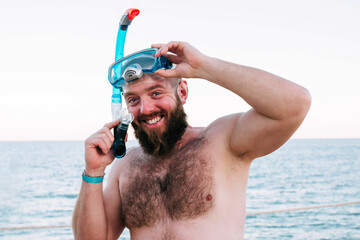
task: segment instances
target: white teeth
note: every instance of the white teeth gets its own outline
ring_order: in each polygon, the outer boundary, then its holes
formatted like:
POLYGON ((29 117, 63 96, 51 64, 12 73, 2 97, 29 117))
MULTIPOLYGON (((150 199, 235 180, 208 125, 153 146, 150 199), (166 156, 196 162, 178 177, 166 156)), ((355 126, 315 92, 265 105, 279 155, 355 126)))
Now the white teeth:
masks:
POLYGON ((159 116, 155 118, 147 121, 146 120, 147 124, 154 124, 160 121, 161 119, 161 117, 159 116))

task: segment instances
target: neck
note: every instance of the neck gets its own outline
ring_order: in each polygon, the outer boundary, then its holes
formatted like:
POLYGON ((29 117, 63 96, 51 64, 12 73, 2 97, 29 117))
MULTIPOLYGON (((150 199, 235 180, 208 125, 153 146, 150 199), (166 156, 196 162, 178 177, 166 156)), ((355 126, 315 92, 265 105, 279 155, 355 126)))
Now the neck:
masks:
POLYGON ((174 148, 174 151, 176 151, 180 149, 190 141, 201 136, 203 133, 204 128, 197 127, 195 128, 188 125, 185 131, 185 132, 182 137, 176 144, 174 148))
POLYGON ((143 152, 143 154, 147 155, 147 159, 154 162, 160 163, 164 163, 179 151, 191 141, 202 136, 204 128, 195 128, 188 125, 183 135, 180 140, 177 141, 173 149, 169 152, 164 155, 158 156, 147 154, 143 152))

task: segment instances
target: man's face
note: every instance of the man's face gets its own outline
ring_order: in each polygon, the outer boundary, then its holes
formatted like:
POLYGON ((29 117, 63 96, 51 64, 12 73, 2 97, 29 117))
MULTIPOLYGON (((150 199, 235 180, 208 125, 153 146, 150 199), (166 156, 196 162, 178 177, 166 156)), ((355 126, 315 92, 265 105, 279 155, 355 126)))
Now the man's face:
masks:
POLYGON ((135 135, 139 140, 140 144, 146 154, 147 153, 156 156, 161 156, 166 154, 172 150, 178 140, 180 140, 187 127, 186 116, 180 99, 174 88, 165 80, 154 79, 149 76, 147 76, 142 79, 137 80, 134 84, 130 84, 124 92, 125 100, 126 100, 129 111, 134 114, 134 121, 131 123, 135 131, 135 135))

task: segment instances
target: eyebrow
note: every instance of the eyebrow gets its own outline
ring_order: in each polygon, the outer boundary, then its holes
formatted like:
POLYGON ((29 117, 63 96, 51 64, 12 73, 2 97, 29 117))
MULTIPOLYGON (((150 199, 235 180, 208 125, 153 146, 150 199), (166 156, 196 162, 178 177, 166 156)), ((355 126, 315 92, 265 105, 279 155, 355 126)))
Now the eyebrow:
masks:
MULTIPOLYGON (((156 89, 156 88, 160 88, 164 89, 165 87, 163 85, 159 84, 156 84, 154 85, 144 89, 146 91, 150 91, 156 89)), ((124 94, 124 96, 125 98, 130 95, 134 95, 136 94, 130 91, 124 94)))
POLYGON ((150 91, 157 88, 166 88, 162 85, 160 84, 156 84, 150 87, 145 89, 145 91, 150 91))

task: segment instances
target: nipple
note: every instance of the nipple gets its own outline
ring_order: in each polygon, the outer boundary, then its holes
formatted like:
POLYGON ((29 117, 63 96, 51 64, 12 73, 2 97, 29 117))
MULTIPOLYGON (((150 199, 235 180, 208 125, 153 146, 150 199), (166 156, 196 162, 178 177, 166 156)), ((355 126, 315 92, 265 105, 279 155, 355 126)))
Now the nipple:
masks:
POLYGON ((205 198, 207 202, 210 202, 212 199, 212 195, 211 194, 207 194, 205 198))

